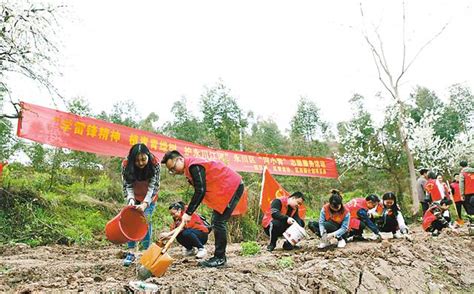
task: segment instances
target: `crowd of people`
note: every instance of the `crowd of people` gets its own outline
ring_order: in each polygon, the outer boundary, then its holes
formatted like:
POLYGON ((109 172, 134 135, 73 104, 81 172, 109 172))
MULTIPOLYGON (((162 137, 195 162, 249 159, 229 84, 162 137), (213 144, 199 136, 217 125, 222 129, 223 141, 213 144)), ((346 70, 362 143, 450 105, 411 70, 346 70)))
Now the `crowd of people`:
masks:
MULTIPOLYGON (((185 157, 175 150, 167 152, 160 161, 149 150, 146 145, 141 143, 133 146, 122 165, 123 190, 128 205, 133 205, 147 217, 149 225, 148 231, 141 243, 144 249, 148 248, 152 235, 151 217, 154 210, 160 184, 160 163, 165 165, 170 174, 183 175, 194 188, 194 193, 188 205, 180 201, 169 204, 169 212, 173 220, 169 232, 164 232, 159 235, 159 241, 165 241, 172 236, 182 222, 186 223, 176 239, 184 248, 184 255, 204 259, 198 263, 205 267, 220 267, 226 264, 227 222, 238 203, 244 191, 244 184, 240 175, 221 162, 192 157, 185 157), (205 247, 210 231, 214 231, 215 248, 213 256, 204 260, 207 254, 205 247), (196 212, 201 202, 213 210, 211 223, 196 212)), ((320 238, 319 249, 333 245, 343 249, 349 241, 366 240, 363 234, 365 227, 372 231, 374 240, 382 239, 381 233, 391 233, 394 238, 401 238, 409 233, 394 192, 385 192, 381 198, 374 194, 344 202, 340 191, 332 189, 328 201, 321 209, 319 221, 308 221, 308 228, 320 238)), ((420 176, 417 182, 417 191, 423 212, 422 225, 424 230, 437 237, 443 229, 450 227, 454 229, 464 224, 461 209, 464 207, 471 229, 474 225, 474 168, 468 167, 467 161, 462 161, 460 173, 453 175, 453 183, 444 182, 441 175, 427 169, 419 170, 420 176), (456 222, 451 219, 449 207, 454 202, 457 214, 456 222)), ((278 238, 282 237, 285 231, 294 224, 305 227, 305 221, 300 209, 306 199, 302 192, 295 192, 288 196, 276 198, 271 203, 271 209, 263 215, 262 225, 263 230, 270 240, 266 250, 272 251, 276 248, 278 238)), ((129 266, 136 258, 133 252, 136 242, 128 242, 129 251, 124 261, 124 266, 129 266)), ((291 250, 298 247, 287 240, 283 244, 283 250, 291 250)))

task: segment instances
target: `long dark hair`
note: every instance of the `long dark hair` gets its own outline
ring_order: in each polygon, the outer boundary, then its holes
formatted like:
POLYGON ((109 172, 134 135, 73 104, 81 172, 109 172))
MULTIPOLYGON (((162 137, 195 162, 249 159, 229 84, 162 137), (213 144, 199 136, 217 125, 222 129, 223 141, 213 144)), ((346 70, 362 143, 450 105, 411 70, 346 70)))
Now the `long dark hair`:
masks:
MULTIPOLYGON (((391 209, 395 216, 397 216, 399 211, 399 207, 398 206, 396 197, 395 193, 391 192, 388 192, 384 194, 383 193, 382 200, 393 200, 394 202, 394 203, 390 209, 391 209)), ((385 209, 385 205, 382 201, 384 207, 385 209)))
POLYGON ((137 181, 142 181, 151 179, 155 173, 154 157, 152 153, 151 153, 146 145, 142 143, 139 143, 132 146, 127 157, 127 163, 124 174, 126 180, 130 182, 137 181), (140 169, 135 166, 135 162, 136 158, 140 153, 145 153, 148 157, 148 162, 146 166, 142 169, 140 169))
POLYGON ((173 209, 178 210, 183 210, 185 207, 185 203, 181 201, 176 202, 172 203, 169 206, 169 210, 173 209))

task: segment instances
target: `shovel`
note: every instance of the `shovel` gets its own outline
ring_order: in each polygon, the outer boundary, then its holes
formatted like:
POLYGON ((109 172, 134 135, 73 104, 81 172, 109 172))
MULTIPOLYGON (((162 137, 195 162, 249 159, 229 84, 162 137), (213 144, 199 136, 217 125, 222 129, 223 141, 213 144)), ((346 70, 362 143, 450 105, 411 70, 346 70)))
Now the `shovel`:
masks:
POLYGON ((169 248, 177 236, 181 231, 185 224, 186 223, 182 222, 181 223, 163 248, 160 247, 154 243, 144 252, 139 262, 152 274, 156 277, 160 277, 164 275, 167 269, 172 263, 174 261, 167 252, 169 248))

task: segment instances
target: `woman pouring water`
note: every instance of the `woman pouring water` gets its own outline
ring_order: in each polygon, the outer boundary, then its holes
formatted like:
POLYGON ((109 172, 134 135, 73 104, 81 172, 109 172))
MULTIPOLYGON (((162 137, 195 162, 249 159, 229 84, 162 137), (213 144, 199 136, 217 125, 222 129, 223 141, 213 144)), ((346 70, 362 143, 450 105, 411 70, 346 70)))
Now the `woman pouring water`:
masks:
MULTIPOLYGON (((155 203, 157 199, 160 180, 160 163, 156 158, 149 150, 145 144, 140 143, 132 146, 126 159, 122 163, 123 192, 128 205, 136 205, 136 209, 143 211, 147 219, 149 226, 148 231, 141 243, 144 249, 149 248, 152 231, 151 218, 155 207, 155 203)), ((136 242, 128 242, 128 247, 130 251, 124 259, 124 266, 128 266, 135 260, 135 256, 132 251, 136 246, 136 242)))
MULTIPOLYGON (((288 197, 282 197, 274 199, 271 203, 271 209, 263 216, 262 223, 265 232, 270 238, 270 243, 267 247, 267 251, 272 251, 275 249, 278 238, 281 237, 289 226, 296 222, 302 227, 304 227, 304 220, 300 217, 298 208, 304 203, 304 195, 300 192, 296 192, 288 197)), ((294 247, 289 241, 285 241, 283 245, 283 249, 288 250, 292 250, 294 247)))

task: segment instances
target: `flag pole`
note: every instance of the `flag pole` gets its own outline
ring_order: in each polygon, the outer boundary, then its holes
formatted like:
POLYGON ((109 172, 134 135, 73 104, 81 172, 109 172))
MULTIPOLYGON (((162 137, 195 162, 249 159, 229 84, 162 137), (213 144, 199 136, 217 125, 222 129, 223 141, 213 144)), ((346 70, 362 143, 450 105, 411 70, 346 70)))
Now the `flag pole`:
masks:
MULTIPOLYGON (((256 221, 257 226, 259 225, 260 219, 259 221, 261 209, 261 205, 263 197, 263 190, 265 182, 265 175, 267 168, 267 167, 265 164, 264 167, 262 171, 262 175, 261 188, 260 195, 259 204, 256 221)), ((258 232, 257 230, 257 234, 258 236, 258 232)))

